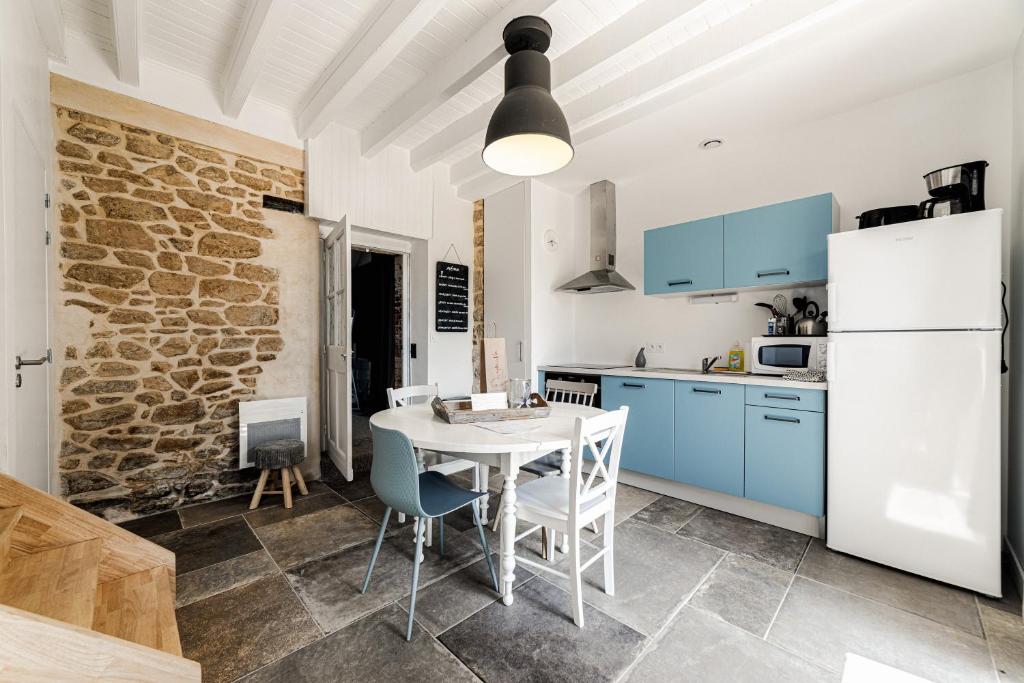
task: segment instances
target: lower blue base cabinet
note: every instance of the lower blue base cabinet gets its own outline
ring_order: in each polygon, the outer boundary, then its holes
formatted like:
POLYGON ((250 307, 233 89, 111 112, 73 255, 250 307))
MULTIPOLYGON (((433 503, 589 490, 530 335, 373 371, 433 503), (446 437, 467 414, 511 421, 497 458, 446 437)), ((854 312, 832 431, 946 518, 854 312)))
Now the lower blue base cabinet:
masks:
POLYGON ((746 444, 745 453, 745 497, 755 500, 817 516, 824 515, 825 413, 747 405, 745 423, 746 444))
POLYGON ((680 482, 737 496, 744 496, 744 385, 677 381, 675 385, 675 424, 674 479, 680 482))
POLYGON ((612 410, 628 405, 629 411, 621 455, 620 468, 671 480, 674 473, 673 451, 674 447, 674 380, 605 376, 601 380, 602 408, 612 410))

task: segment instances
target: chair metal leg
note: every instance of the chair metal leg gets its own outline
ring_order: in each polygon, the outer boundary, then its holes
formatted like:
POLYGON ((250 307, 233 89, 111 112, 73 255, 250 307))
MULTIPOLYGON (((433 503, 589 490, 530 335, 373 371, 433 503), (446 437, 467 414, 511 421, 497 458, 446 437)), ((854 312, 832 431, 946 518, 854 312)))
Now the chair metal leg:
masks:
POLYGON ((361 592, 365 594, 368 588, 373 569, 379 553, 385 533, 392 509, 391 507, 387 507, 385 511, 381 526, 365 577, 361 592))
POLYGON ((411 641, 418 582, 418 578, 420 563, 416 560, 422 552, 422 548, 424 540, 424 529, 421 523, 417 537, 416 553, 414 557, 413 565, 412 584, 409 613, 407 628, 407 641, 411 641))
POLYGON ((440 557, 444 557, 445 553, 445 546, 444 523, 444 516, 442 515, 438 518, 439 524, 439 553, 440 557))
POLYGON ((486 561, 496 592, 501 592, 497 579, 490 552, 477 506, 478 501, 473 501, 472 505, 472 509, 474 517, 474 521, 478 529, 482 546, 484 551, 486 561))

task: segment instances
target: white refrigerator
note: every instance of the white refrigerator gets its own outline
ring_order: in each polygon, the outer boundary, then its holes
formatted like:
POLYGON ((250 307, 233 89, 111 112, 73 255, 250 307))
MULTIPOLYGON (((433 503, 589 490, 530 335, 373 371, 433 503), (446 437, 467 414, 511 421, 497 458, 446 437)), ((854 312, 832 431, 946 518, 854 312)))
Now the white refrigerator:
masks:
POLYGON ((993 596, 1000 596, 1001 482, 1000 430, 1001 250, 1002 209, 997 209, 829 235, 829 337, 827 364, 828 396, 827 545, 832 549, 993 596))

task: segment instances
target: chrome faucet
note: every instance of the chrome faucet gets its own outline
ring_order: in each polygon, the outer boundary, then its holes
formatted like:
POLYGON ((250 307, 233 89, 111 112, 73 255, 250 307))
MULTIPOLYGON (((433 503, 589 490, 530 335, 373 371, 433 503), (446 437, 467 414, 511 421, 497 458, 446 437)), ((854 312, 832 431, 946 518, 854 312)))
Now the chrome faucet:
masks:
POLYGON ((712 368, 717 361, 720 360, 721 356, 716 356, 710 358, 706 357, 702 359, 702 374, 709 374, 712 368))

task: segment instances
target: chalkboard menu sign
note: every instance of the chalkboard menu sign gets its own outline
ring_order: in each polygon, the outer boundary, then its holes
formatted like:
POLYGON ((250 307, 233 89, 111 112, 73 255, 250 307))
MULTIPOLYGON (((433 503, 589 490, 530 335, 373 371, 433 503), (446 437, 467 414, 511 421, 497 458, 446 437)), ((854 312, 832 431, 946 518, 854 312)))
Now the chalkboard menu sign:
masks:
POLYGON ((469 302, 469 268, 465 265, 439 261, 436 265, 436 289, 435 328, 437 332, 468 332, 469 302))

